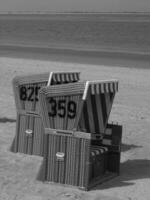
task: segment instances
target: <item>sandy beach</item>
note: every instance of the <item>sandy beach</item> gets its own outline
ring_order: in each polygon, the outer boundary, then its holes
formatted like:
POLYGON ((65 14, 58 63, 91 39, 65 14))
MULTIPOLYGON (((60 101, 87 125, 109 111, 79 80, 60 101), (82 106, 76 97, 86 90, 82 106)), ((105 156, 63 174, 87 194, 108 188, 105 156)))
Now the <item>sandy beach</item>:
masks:
POLYGON ((132 56, 132 57, 113 55, 94 55, 90 56, 85 53, 84 55, 76 54, 70 54, 54 51, 37 51, 24 48, 20 49, 14 47, 14 49, 4 48, 0 48, 0 110, 1 108, 0 117, 0 200, 7 200, 85 200, 150 200, 150 192, 149 188, 150 182, 150 133, 149 135, 150 126, 150 71, 149 67, 150 63, 150 59, 147 57, 132 56), (109 121, 116 121, 123 126, 122 150, 121 159, 121 172, 120 176, 94 188, 88 192, 81 191, 76 188, 66 187, 55 184, 48 184, 35 180, 43 159, 36 156, 31 156, 18 153, 16 154, 10 152, 9 149, 12 143, 15 133, 15 126, 16 112, 13 92, 12 87, 12 80, 14 76, 35 73, 40 73, 54 71, 70 71, 77 70, 81 71, 81 78, 90 80, 99 79, 119 79, 119 91, 116 96, 109 121))

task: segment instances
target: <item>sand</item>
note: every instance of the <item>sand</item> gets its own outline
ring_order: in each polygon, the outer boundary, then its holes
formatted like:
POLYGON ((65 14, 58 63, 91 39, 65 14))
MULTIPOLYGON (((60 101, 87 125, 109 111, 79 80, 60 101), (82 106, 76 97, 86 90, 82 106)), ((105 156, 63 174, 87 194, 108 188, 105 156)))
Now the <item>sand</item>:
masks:
POLYGON ((42 52, 15 51, 0 50, 0 200, 50 200, 54 199, 59 200, 76 200, 80 199, 93 200, 150 200, 150 136, 149 132, 150 128, 150 70, 146 69, 150 64, 149 60, 120 58, 117 59, 113 57, 106 59, 106 57, 90 57, 75 55, 66 56, 57 53, 49 54, 42 54, 42 52), (81 78, 90 80, 97 79, 108 79, 115 78, 119 79, 119 91, 116 96, 110 118, 110 121, 116 121, 123 126, 122 150, 121 159, 121 172, 120 176, 94 188, 88 192, 81 191, 76 188, 66 187, 55 184, 48 184, 35 180, 43 158, 35 156, 31 156, 18 153, 16 154, 10 152, 9 150, 15 134, 15 125, 16 113, 11 81, 14 76, 33 73, 38 73, 50 71, 60 71, 77 70, 81 71, 81 78))

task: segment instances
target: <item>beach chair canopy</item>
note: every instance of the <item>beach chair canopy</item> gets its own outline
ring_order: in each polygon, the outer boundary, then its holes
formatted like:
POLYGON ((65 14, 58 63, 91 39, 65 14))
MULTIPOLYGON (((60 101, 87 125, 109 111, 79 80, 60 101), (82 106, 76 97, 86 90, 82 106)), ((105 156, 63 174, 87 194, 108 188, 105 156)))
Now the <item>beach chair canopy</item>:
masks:
POLYGON ((103 134, 107 125, 110 112, 115 94, 118 90, 118 80, 101 81, 84 81, 72 84, 67 85, 53 86, 49 87, 45 87, 41 90, 39 95, 41 107, 41 115, 43 119, 44 127, 47 128, 74 130, 98 134, 103 134))

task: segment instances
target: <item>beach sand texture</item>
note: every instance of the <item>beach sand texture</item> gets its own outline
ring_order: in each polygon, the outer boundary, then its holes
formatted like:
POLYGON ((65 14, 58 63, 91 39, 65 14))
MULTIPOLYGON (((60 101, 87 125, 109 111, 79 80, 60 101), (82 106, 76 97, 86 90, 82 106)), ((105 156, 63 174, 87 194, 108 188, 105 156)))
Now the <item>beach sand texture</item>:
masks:
MULTIPOLYGON (((63 57, 58 54, 53 54, 53 57, 44 57, 43 53, 27 52, 22 50, 22 53, 3 51, 1 49, 0 54, 0 138, 0 200, 50 200, 54 199, 59 200, 85 200, 114 200, 150 200, 150 192, 149 188, 150 182, 150 136, 149 132, 150 128, 150 69, 134 68, 134 67, 139 65, 144 66, 146 62, 131 61, 127 60, 122 62, 113 61, 109 60, 109 64, 106 67, 107 59, 101 58, 87 58, 91 61, 87 65, 86 57, 82 58, 78 56, 63 57), (57 184, 49 184, 40 182, 36 180, 36 177, 43 159, 35 156, 24 155, 19 153, 15 154, 10 152, 9 149, 12 143, 15 133, 15 124, 16 114, 14 98, 11 82, 14 76, 33 73, 41 73, 49 71, 64 71, 77 70, 81 71, 81 78, 90 80, 99 79, 110 79, 114 78, 119 79, 119 91, 116 95, 111 114, 110 121, 117 121, 118 123, 123 125, 123 131, 121 163, 121 172, 120 176, 94 188, 88 192, 84 192, 74 188, 61 186, 57 184), (122 67, 118 65, 122 63, 122 67)), ((150 64, 147 60, 147 66, 150 64)))

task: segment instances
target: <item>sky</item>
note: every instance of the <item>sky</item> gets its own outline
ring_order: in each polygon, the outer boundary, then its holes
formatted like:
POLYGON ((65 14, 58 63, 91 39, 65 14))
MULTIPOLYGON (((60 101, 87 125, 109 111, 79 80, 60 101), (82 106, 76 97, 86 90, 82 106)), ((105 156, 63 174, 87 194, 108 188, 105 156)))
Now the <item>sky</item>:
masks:
POLYGON ((150 10, 150 0, 0 0, 0 12, 5 12, 10 11, 14 12, 17 11, 27 11, 31 12, 42 11, 54 11, 58 12, 71 11, 79 11, 100 12, 149 12, 150 10))

